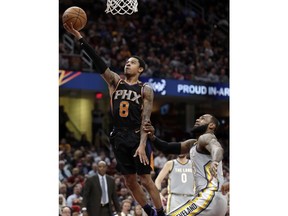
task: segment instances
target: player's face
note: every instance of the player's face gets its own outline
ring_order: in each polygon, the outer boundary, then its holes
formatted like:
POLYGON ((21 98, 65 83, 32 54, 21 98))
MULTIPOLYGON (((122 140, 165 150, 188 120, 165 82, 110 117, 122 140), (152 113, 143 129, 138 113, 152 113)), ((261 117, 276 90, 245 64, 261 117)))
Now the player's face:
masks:
POLYGON ((211 120, 211 116, 206 114, 204 115, 203 115, 196 120, 194 125, 192 129, 192 132, 203 133, 207 132, 208 126, 211 120))
POLYGON ((126 63, 124 69, 124 74, 127 75, 132 75, 136 74, 141 73, 143 69, 140 66, 139 60, 136 58, 132 57, 130 58, 126 61, 126 63))

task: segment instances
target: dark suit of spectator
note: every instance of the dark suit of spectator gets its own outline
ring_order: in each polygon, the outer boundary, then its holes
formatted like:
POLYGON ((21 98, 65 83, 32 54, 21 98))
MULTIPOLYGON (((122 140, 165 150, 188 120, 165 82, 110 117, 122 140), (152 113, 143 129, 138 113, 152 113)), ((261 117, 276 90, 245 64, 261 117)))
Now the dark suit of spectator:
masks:
POLYGON ((98 171, 99 175, 97 174, 93 176, 88 178, 85 183, 83 190, 83 194, 82 209, 85 207, 89 216, 105 216, 107 215, 112 216, 113 214, 113 208, 112 203, 113 203, 115 211, 118 212, 116 213, 121 212, 120 206, 118 198, 116 191, 116 187, 115 183, 114 178, 108 175, 106 175, 107 166, 105 162, 101 160, 98 164, 98 171), (101 184, 100 183, 100 177, 101 179, 103 175, 104 177, 105 175, 107 184, 108 203, 103 205, 101 202, 102 192, 101 184))

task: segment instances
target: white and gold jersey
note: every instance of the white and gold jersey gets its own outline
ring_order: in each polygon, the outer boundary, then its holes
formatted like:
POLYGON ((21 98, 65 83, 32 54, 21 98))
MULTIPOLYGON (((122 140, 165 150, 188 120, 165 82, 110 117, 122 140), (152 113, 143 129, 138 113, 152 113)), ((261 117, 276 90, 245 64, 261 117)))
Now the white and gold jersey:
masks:
POLYGON ((218 169, 217 178, 213 177, 212 176, 209 169, 211 165, 212 159, 210 155, 201 153, 197 151, 196 146, 193 146, 190 151, 190 156, 192 163, 194 178, 196 189, 194 198, 188 201, 168 214, 170 216, 197 216, 195 215, 204 216, 224 216, 227 211, 227 196, 222 195, 220 188, 223 183, 224 179, 223 180, 222 162, 219 163, 218 169))
POLYGON ((217 178, 213 177, 212 176, 209 169, 211 165, 212 159, 210 154, 206 154, 198 152, 196 146, 193 146, 190 151, 190 156, 193 162, 192 163, 193 172, 195 180, 196 192, 197 193, 199 193, 202 189, 207 188, 209 188, 214 191, 219 191, 219 190, 224 182, 222 166, 222 161, 220 161, 218 167, 217 178))
POLYGON ((166 211, 168 212, 174 209, 180 205, 184 203, 193 198, 194 192, 194 179, 192 171, 192 162, 190 159, 184 164, 181 163, 176 159, 173 160, 173 165, 172 169, 169 173, 168 182, 168 188, 167 186, 168 192, 167 206, 166 211))

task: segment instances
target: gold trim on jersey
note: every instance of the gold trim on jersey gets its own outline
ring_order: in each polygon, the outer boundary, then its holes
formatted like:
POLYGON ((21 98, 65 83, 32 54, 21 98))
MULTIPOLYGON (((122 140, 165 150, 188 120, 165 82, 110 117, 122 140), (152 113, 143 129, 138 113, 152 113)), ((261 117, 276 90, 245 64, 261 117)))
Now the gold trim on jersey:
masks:
POLYGON ((188 201, 173 211, 168 213, 168 216, 195 216, 197 215, 208 207, 214 196, 216 191, 215 190, 211 190, 211 188, 206 188, 198 194, 198 196, 193 199, 188 201))
POLYGON ((209 161, 204 167, 207 183, 206 189, 207 188, 212 188, 210 189, 218 191, 218 182, 217 178, 213 177, 211 174, 210 169, 212 162, 213 161, 209 161))
MULTIPOLYGON (((171 201, 172 196, 171 195, 171 180, 169 175, 168 179, 167 190, 168 195, 167 200, 167 207, 166 212, 169 212, 170 211, 171 201)), ((170 174, 174 167, 174 160, 173 163, 172 168, 169 172, 169 174, 170 174)))
POLYGON ((166 208, 166 212, 168 212, 172 209, 170 209, 171 205, 172 194, 170 193, 168 193, 167 202, 166 208))
POLYGON ((213 198, 218 190, 218 183, 217 179, 212 176, 210 172, 211 161, 209 161, 204 167, 206 177, 207 181, 207 185, 203 190, 199 192, 197 196, 191 200, 188 201, 176 209, 171 212, 168 213, 168 216, 195 216, 207 208, 213 199, 213 198))

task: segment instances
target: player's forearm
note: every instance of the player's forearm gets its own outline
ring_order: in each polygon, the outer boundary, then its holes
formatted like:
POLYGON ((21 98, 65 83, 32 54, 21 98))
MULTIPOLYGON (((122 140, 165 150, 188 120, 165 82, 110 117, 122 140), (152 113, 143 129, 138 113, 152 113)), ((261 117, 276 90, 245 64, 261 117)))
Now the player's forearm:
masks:
POLYGON ((155 183, 155 185, 160 193, 161 190, 161 183, 163 179, 157 178, 156 177, 155 183))
POLYGON ((144 108, 142 114, 142 120, 140 129, 141 133, 140 142, 140 146, 142 143, 145 147, 146 145, 146 141, 147 143, 148 136, 147 132, 144 131, 144 125, 148 122, 150 122, 151 111, 152 109, 151 102, 146 100, 144 100, 144 108))
POLYGON ((86 52, 93 62, 93 65, 97 68, 99 69, 99 73, 102 74, 106 71, 108 67, 105 62, 104 62, 100 56, 98 56, 94 49, 91 47, 83 37, 82 36, 79 40, 80 44, 82 49, 86 52))
POLYGON ((151 139, 152 142, 155 147, 159 150, 166 154, 180 154, 181 152, 181 143, 179 142, 168 142, 160 139, 154 135, 151 139))
POLYGON ((141 130, 140 145, 143 145, 141 146, 146 147, 147 137, 147 133, 142 130, 141 130))
POLYGON ((222 147, 220 147, 216 146, 218 147, 213 147, 211 153, 212 161, 220 162, 223 158, 223 155, 224 151, 222 147))

